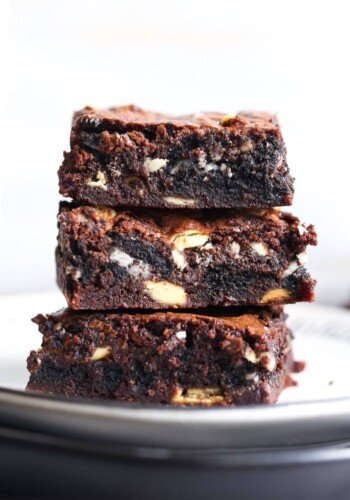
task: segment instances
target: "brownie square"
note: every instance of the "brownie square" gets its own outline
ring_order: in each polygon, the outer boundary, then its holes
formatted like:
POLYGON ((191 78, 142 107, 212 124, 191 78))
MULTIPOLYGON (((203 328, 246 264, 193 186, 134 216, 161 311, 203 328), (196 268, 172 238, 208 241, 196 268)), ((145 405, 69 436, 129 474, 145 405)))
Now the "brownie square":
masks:
POLYGON ((292 205, 293 183, 286 161, 286 150, 279 126, 275 117, 267 113, 240 112, 234 115, 226 115, 219 113, 201 113, 178 117, 145 111, 133 105, 100 110, 88 107, 74 114, 71 136, 71 151, 64 154, 64 161, 59 171, 60 193, 80 203, 99 204, 115 207, 119 206, 165 208, 260 208, 292 205))
POLYGON ((62 202, 59 217, 59 238, 56 254, 58 283, 64 294, 70 308, 91 310, 125 308, 160 309, 226 306, 264 305, 313 300, 314 281, 304 267, 306 246, 316 244, 316 236, 313 226, 303 227, 295 216, 272 209, 258 210, 171 211, 165 210, 117 210, 104 207, 76 206, 62 202))
POLYGON ((37 351, 32 351, 28 359, 28 366, 31 376, 26 390, 71 397, 95 398, 127 402, 206 406, 274 403, 288 379, 288 374, 292 366, 290 335, 281 308, 269 309, 263 308, 242 311, 232 310, 207 314, 175 312, 161 312, 149 314, 134 313, 130 314, 106 312, 90 313, 64 310, 54 314, 40 315, 33 319, 43 336, 42 347, 37 351))

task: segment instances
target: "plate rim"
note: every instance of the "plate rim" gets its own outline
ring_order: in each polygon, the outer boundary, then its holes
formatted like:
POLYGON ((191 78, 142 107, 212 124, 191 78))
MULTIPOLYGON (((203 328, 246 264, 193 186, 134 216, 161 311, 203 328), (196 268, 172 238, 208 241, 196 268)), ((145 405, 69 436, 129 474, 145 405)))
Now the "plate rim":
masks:
MULTIPOLYGON (((268 446, 283 447, 291 443, 296 446, 325 443, 325 434, 329 443, 350 440, 350 395, 307 401, 290 401, 282 402, 277 405, 261 405, 253 407, 197 408, 172 407, 152 404, 147 405, 67 398, 43 394, 36 394, 0 386, 0 426, 9 426, 60 435, 79 435, 87 439, 127 443, 145 447, 164 446, 170 449, 195 447, 213 449, 219 444, 227 448, 238 447, 252 449, 256 446, 263 448, 268 446), (244 442, 244 435, 249 435, 252 440, 244 442)), ((331 318, 345 319, 350 328, 350 312, 332 306, 325 306, 317 304, 297 304, 286 308, 288 313, 292 306, 298 315, 305 315, 309 320, 315 312, 331 318)), ((38 300, 47 295, 58 297, 58 292, 42 292, 2 295, 0 299, 3 304, 7 300, 38 300)))
POLYGON ((339 442, 350 441, 350 397, 343 397, 327 401, 316 401, 295 403, 287 402, 277 406, 226 408, 166 408, 159 405, 137 405, 107 402, 97 404, 90 400, 79 400, 26 393, 10 389, 0 389, 0 426, 10 425, 14 428, 29 430, 62 437, 69 436, 102 443, 127 444, 131 446, 150 448, 185 449, 197 449, 236 448, 248 450, 257 449, 277 448, 335 444, 339 442), (250 435, 252 442, 245 442, 244 435, 250 435), (266 439, 266 435, 271 436, 272 432, 273 442, 266 439), (291 413, 291 406, 298 410, 291 413), (231 440, 226 440, 231 432, 231 440), (257 414, 259 418, 259 426, 256 419, 257 414), (212 433, 211 439, 206 438, 212 433))

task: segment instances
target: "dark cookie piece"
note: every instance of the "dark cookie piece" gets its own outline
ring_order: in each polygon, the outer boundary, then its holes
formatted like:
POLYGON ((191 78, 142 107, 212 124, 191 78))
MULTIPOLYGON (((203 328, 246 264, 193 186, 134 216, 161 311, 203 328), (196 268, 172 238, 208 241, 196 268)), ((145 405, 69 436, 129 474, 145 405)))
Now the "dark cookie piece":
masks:
POLYGON ((43 336, 42 348, 37 351, 32 351, 28 359, 28 368, 31 374, 27 390, 74 397, 97 398, 128 402, 144 402, 202 406, 274 403, 283 388, 292 364, 290 333, 285 323, 285 316, 281 310, 263 309, 240 312, 228 310, 222 315, 209 316, 177 312, 166 312, 147 314, 82 313, 66 310, 47 316, 38 315, 34 320, 43 336))
POLYGON ((148 112, 134 106, 125 106, 103 110, 86 108, 74 115, 71 137, 71 151, 65 154, 65 159, 59 171, 60 193, 78 202, 116 206, 133 206, 163 208, 180 208, 185 206, 192 208, 257 208, 292 205, 293 183, 286 161, 286 152, 280 129, 274 116, 264 113, 239 113, 235 115, 225 115, 218 113, 201 113, 180 117, 175 117, 148 112))
POLYGON ((312 226, 304 228, 296 217, 273 209, 246 211, 231 210, 219 211, 163 211, 141 210, 128 211, 84 206, 74 208, 72 204, 62 203, 59 217, 59 242, 56 253, 58 283, 65 295, 70 308, 95 310, 121 308, 161 309, 183 307, 191 308, 214 306, 249 305, 262 305, 313 300, 314 281, 304 268, 306 246, 316 244, 316 235, 312 226))

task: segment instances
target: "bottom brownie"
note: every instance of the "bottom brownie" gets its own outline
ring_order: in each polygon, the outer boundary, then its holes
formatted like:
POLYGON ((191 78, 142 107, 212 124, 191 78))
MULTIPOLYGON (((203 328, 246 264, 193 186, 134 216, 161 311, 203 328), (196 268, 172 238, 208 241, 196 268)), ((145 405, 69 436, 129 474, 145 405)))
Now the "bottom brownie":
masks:
POLYGON ((26 390, 73 397, 95 398, 129 402, 206 406, 275 403, 287 380, 292 363, 290 333, 285 322, 286 317, 281 308, 236 311, 221 316, 218 312, 210 316, 194 313, 168 312, 125 314, 76 312, 65 310, 53 314, 36 316, 33 321, 38 324, 43 337, 42 347, 37 351, 32 351, 28 359, 28 368, 31 375, 26 390))

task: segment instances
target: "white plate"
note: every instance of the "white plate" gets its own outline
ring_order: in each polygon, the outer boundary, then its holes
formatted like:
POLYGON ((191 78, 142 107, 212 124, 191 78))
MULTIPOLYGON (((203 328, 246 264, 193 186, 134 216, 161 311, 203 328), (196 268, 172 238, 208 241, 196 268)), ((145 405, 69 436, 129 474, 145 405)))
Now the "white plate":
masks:
POLYGON ((29 319, 38 313, 52 312, 64 306, 62 297, 57 291, 43 294, 17 295, 0 297, 1 320, 0 357, 0 419, 16 419, 49 432, 88 439, 93 438, 108 442, 115 441, 135 445, 165 447, 226 447, 237 446, 245 448, 273 446, 302 445, 338 441, 350 439, 350 394, 348 365, 350 357, 350 313, 344 310, 307 304, 288 306, 290 324, 295 334, 294 349, 296 359, 306 361, 306 370, 294 376, 299 385, 285 389, 278 404, 270 407, 207 409, 143 407, 95 402, 84 402, 28 395, 23 391, 27 381, 26 359, 30 350, 40 347, 41 338, 35 325, 29 319))

